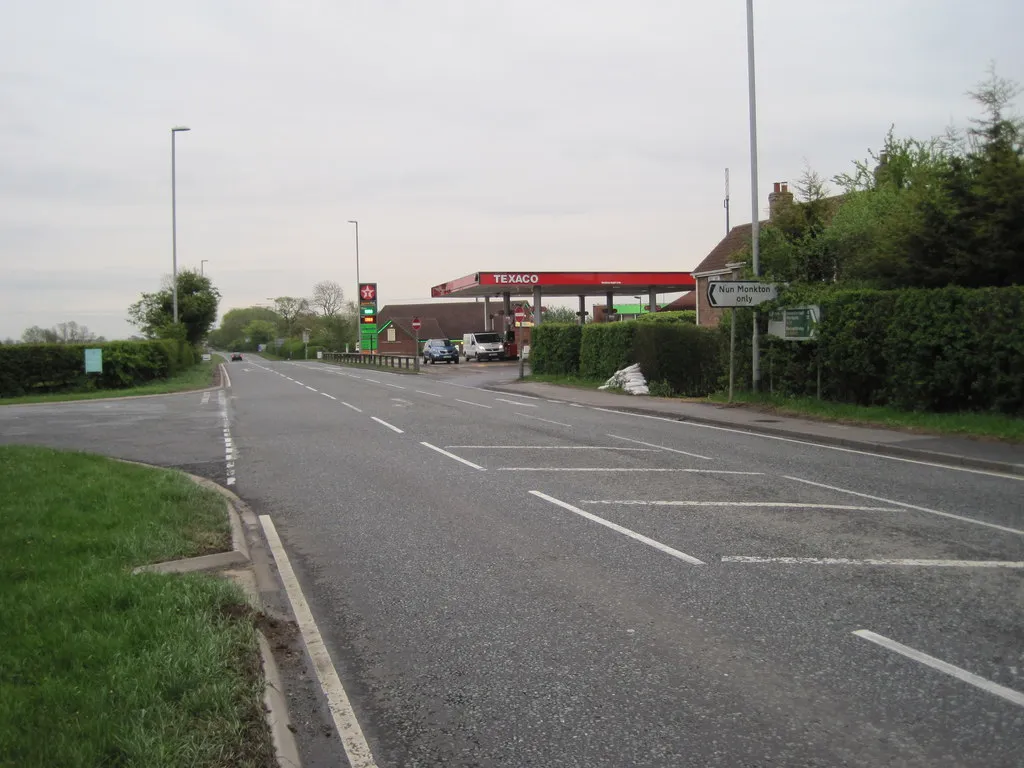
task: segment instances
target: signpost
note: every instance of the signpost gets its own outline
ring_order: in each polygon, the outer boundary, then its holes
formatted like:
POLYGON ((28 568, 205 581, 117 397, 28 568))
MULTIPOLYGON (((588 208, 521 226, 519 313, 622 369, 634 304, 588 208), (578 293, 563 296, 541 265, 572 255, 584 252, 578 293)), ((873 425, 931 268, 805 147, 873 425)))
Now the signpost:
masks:
POLYGON ((418 316, 413 317, 411 325, 413 329, 415 339, 414 356, 414 368, 417 372, 419 369, 420 342, 419 335, 419 331, 422 326, 421 322, 418 316))
POLYGON ((712 307, 742 307, 755 306, 778 298, 778 286, 774 284, 751 281, 709 281, 707 291, 708 304, 712 307))
POLYGON ((515 310, 514 314, 515 322, 518 325, 522 323, 525 319, 525 312, 524 308, 520 305, 518 305, 515 310))
POLYGON ((85 373, 97 373, 102 374, 103 370, 102 357, 102 349, 98 348, 93 348, 84 350, 84 357, 85 373))
POLYGON ((360 310, 359 314, 360 332, 360 344, 359 351, 363 353, 369 353, 376 348, 376 342, 378 298, 377 283, 359 283, 359 292, 360 310))
POLYGON ((820 306, 804 306, 781 309, 770 313, 767 334, 791 341, 805 341, 817 338, 817 326, 820 320, 820 306))
POLYGON ((304 359, 308 359, 308 345, 310 337, 309 333, 309 329, 303 329, 302 339, 304 344, 304 359))

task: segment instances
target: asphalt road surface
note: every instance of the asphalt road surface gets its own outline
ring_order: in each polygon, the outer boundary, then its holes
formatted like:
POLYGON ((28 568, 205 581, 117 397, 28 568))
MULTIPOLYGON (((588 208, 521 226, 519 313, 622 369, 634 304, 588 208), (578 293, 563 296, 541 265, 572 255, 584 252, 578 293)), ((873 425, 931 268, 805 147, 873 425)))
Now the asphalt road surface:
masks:
MULTIPOLYGON (((194 455, 170 445, 163 460, 234 473, 236 493, 274 522, 378 766, 1020 766, 1024 733, 1024 483, 1021 479, 953 469, 720 429, 487 391, 486 383, 515 374, 508 366, 450 365, 422 376, 251 359, 232 364, 229 402, 202 415, 170 404, 159 418, 110 404, 120 418, 152 431, 169 418, 195 435, 194 455), (230 414, 229 461, 225 461, 221 410, 230 414)), ((76 405, 0 412, 3 439, 40 441, 77 424, 76 405)), ((339 765, 339 745, 321 726, 309 727, 298 717, 305 766, 339 765)), ((95 428, 83 447, 97 450, 105 434, 95 428)))

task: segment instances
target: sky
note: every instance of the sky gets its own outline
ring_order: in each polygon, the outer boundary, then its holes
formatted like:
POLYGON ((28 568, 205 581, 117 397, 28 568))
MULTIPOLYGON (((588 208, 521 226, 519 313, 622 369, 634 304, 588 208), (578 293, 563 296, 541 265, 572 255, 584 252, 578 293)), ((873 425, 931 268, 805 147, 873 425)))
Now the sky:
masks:
MULTIPOLYGON (((433 285, 480 270, 690 270, 725 235, 724 174, 730 168, 731 224, 751 221, 746 14, 744 0, 221 0, 4 0, 0 5, 0 339, 72 319, 111 339, 131 335, 125 309, 144 292, 157 290, 172 268, 170 127, 191 127, 176 137, 178 268, 204 268, 222 294, 221 312, 285 295, 308 296, 317 280, 336 280, 355 298, 354 220, 359 220, 360 278, 378 283, 381 304, 423 301, 433 285)), ((754 0, 760 214, 774 181, 796 181, 806 166, 829 178, 878 147, 891 124, 899 135, 929 137, 978 113, 967 94, 994 62, 999 75, 1024 82, 1024 5, 1018 0, 754 0)))

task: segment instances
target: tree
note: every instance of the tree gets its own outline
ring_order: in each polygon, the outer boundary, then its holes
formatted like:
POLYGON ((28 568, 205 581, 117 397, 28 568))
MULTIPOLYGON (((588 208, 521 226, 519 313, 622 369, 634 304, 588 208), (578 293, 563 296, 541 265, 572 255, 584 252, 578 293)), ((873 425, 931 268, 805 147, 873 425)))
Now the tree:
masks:
POLYGON ((312 295, 309 302, 315 309, 319 310, 322 316, 330 318, 335 316, 342 310, 344 303, 343 290, 337 282, 331 281, 320 281, 314 285, 312 295))
MULTIPOLYGON (((177 274, 179 324, 184 328, 184 340, 193 345, 197 345, 206 337, 215 322, 220 295, 209 278, 194 270, 185 270, 177 274)), ((129 307, 129 322, 138 327, 146 338, 177 337, 177 332, 173 330, 173 298, 171 286, 167 286, 154 293, 144 293, 139 301, 129 307)))
POLYGON ((57 343, 59 339, 57 332, 52 329, 45 329, 39 326, 32 326, 24 331, 22 335, 22 342, 29 344, 52 343, 57 343))
POLYGON ((286 296, 274 298, 276 312, 280 319, 280 328, 284 335, 289 337, 294 334, 299 316, 310 311, 308 299, 286 296))
POLYGON ((253 343, 246 344, 244 340, 246 336, 245 328, 255 321, 268 323, 275 332, 281 320, 280 316, 273 310, 266 307, 253 307, 233 309, 226 312, 221 319, 219 327, 211 332, 208 337, 209 343, 217 349, 254 349, 253 343))
POLYGON ((544 308, 542 318, 543 322, 563 323, 578 323, 578 318, 575 311, 569 307, 561 306, 544 308))
POLYGON ((248 348, 254 348, 259 345, 270 343, 276 336, 276 324, 266 320, 253 320, 244 327, 243 332, 248 348))

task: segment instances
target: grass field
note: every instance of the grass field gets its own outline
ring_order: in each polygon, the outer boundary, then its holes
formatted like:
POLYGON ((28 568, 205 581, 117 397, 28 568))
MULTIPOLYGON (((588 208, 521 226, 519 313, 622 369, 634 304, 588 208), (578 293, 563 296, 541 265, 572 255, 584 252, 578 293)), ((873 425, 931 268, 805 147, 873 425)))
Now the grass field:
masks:
POLYGON ((0 447, 0 474, 5 480, 0 500, 0 746, 0 766, 126 766, 152 768, 175 766, 270 766, 273 752, 262 711, 262 683, 252 615, 239 588, 224 580, 203 575, 175 576, 130 573, 137 565, 225 550, 231 541, 222 498, 176 473, 134 466, 94 456, 18 446, 0 447))

